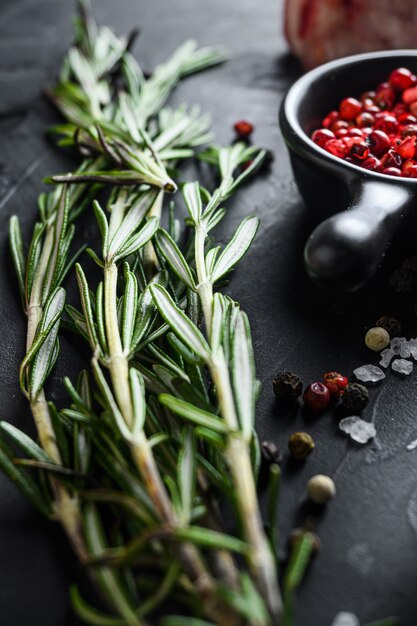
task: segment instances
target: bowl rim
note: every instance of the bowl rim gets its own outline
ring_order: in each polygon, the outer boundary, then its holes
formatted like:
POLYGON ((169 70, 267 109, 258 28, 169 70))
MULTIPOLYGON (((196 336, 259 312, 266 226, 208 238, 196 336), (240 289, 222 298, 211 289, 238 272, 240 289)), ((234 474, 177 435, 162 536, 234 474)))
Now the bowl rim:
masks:
POLYGON ((300 124, 295 113, 296 106, 306 88, 323 76, 347 66, 371 61, 382 58, 411 57, 417 58, 417 49, 396 49, 370 52, 346 56, 323 64, 309 71, 296 80, 287 93, 280 107, 280 126, 285 140, 289 147, 316 162, 320 164, 332 164, 334 168, 338 169, 345 175, 369 177, 394 184, 408 183, 412 185, 417 185, 417 179, 389 175, 368 170, 333 155, 314 143, 300 124))

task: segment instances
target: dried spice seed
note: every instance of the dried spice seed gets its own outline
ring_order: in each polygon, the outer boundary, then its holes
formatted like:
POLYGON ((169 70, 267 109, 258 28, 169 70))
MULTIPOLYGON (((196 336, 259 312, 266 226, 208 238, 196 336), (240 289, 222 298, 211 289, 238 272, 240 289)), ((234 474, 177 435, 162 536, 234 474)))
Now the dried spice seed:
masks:
POLYGON ((318 504, 325 504, 336 495, 336 489, 334 481, 328 476, 323 474, 319 474, 312 477, 309 481, 307 487, 307 491, 309 496, 312 501, 318 504))
POLYGON ((402 263, 402 268, 408 270, 412 271, 417 272, 417 257, 411 257, 407 259, 402 263))
POLYGON ((367 388, 359 383, 349 383, 345 389, 342 399, 345 406, 350 410, 357 412, 361 411, 369 402, 369 393, 367 388))
POLYGON ((283 457, 282 453, 278 447, 271 441, 266 440, 261 443, 261 453, 263 462, 267 465, 276 464, 280 465, 283 461, 283 457))
POLYGON ((349 382, 347 377, 337 372, 329 372, 324 375, 323 379, 324 385, 328 388, 331 395, 334 396, 338 396, 343 394, 345 388, 349 382))
POLYGON ((279 374, 273 381, 273 391, 275 395, 278 399, 295 399, 299 397, 302 393, 303 388, 303 384, 300 378, 296 375, 288 371, 286 371, 279 374))
POLYGON ((302 460, 306 458, 311 454, 315 447, 314 442, 312 438, 308 433, 304 432, 296 432, 291 435, 288 442, 288 447, 293 458, 297 460, 302 460))
POLYGON ((307 407, 313 412, 318 414, 323 412, 328 406, 330 402, 330 394, 329 390, 323 383, 319 382, 314 382, 308 386, 304 392, 303 397, 304 402, 307 407))
POLYGON ((373 351, 378 352, 384 349, 389 345, 390 341, 390 336, 388 332, 384 328, 380 326, 376 326, 368 330, 365 336, 365 343, 367 347, 373 351))
POLYGON ((411 293, 415 291, 417 286, 417 273, 408 269, 396 269, 392 274, 389 283, 392 289, 398 293, 402 293, 404 294, 411 293))
POLYGON ((247 139, 252 133, 254 129, 254 127, 252 123, 246 120, 238 120, 234 125, 234 129, 236 133, 240 139, 247 139))
POLYGON ((402 331, 401 323, 395 318, 387 315, 383 315, 376 321, 375 326, 385 329, 388 333, 391 339, 395 338, 400 336, 402 331))

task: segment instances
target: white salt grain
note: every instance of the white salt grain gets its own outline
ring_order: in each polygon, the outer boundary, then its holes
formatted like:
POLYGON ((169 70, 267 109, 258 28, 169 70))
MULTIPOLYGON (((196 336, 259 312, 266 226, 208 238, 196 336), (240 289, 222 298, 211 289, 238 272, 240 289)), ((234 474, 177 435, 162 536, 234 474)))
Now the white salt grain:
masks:
POLYGON ((402 358, 398 359, 396 359, 393 361, 391 366, 394 371, 400 374, 404 375, 408 375, 412 372, 413 368, 413 364, 412 362, 402 358))
POLYGON ((362 382, 366 382, 375 383, 385 378, 384 372, 377 366, 370 364, 369 365, 365 365, 355 369, 353 373, 358 380, 362 382))
POLYGON ((380 366, 386 368, 388 367, 391 361, 395 355, 395 353, 391 348, 387 348, 380 353, 381 355, 381 359, 379 363, 380 366))
POLYGON ((339 425, 340 430, 341 430, 350 436, 355 442, 363 444, 367 443, 371 439, 375 437, 376 431, 374 424, 363 420, 357 416, 353 416, 342 419, 339 425))
POLYGON ((417 338, 413 338, 409 340, 408 344, 410 351, 410 353, 413 359, 417 360, 417 338))
POLYGON ((410 352, 409 343, 405 337, 397 337, 392 339, 390 343, 390 347, 394 352, 394 353, 398 355, 402 358, 409 358, 411 353, 410 352))

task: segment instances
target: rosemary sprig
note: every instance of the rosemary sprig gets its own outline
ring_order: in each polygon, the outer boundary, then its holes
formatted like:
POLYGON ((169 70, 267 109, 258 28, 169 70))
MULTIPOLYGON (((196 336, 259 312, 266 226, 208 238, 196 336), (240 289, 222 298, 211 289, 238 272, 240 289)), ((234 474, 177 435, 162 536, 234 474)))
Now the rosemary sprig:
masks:
MULTIPOLYGON (((254 426, 254 413, 257 382, 255 378, 253 354, 248 320, 237 304, 218 293, 213 296, 213 285, 228 273, 247 251, 256 233, 258 220, 252 217, 246 218, 223 251, 214 246, 206 248, 207 233, 223 218, 225 211, 221 206, 250 175, 262 161, 264 154, 239 143, 230 148, 211 149, 209 153, 210 160, 218 169, 221 179, 219 187, 210 195, 196 183, 185 184, 183 192, 189 213, 190 222, 195 231, 194 254, 196 281, 194 281, 191 269, 167 233, 161 230, 156 238, 160 251, 173 270, 200 298, 207 333, 208 343, 201 337, 163 287, 153 286, 151 291, 159 311, 174 333, 205 362, 210 372, 216 391, 221 417, 210 416, 212 426, 221 419, 225 426, 224 456, 232 474, 236 491, 236 501, 245 538, 250 548, 248 559, 259 589, 266 600, 273 619, 280 620, 281 602, 276 575, 276 565, 263 530, 263 525, 258 505, 253 470, 250 458, 254 426), (255 151, 256 156, 251 166, 234 179, 234 171, 253 156, 255 151)), ((195 407, 186 405, 172 396, 164 395, 159 398, 172 411, 186 417, 195 417, 195 407)))
MULTIPOLYGON (((48 195, 41 195, 39 200, 41 220, 35 226, 26 261, 18 217, 12 217, 10 224, 10 244, 22 301, 27 320, 26 354, 20 366, 20 385, 29 402, 44 453, 38 460, 62 466, 62 456, 58 445, 50 411, 44 392, 44 385, 55 363, 59 352, 58 329, 65 302, 65 293, 61 285, 70 265, 69 252, 74 233, 71 210, 76 203, 82 203, 83 188, 68 190, 64 187, 48 195)), ((51 507, 51 515, 60 521, 80 559, 86 558, 86 549, 81 530, 81 517, 77 497, 70 491, 52 474, 50 480, 53 496, 52 501, 39 494, 42 507, 51 507)), ((12 435, 20 447, 17 430, 12 435)), ((26 470, 20 468, 21 474, 26 470)))

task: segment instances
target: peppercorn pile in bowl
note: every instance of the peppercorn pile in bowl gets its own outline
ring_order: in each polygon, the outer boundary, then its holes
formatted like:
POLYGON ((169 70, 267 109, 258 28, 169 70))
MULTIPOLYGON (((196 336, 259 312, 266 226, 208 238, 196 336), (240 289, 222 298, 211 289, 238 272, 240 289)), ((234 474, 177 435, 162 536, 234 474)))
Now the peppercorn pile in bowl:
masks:
POLYGON ((338 110, 330 111, 322 121, 322 127, 312 132, 312 140, 326 151, 337 157, 369 170, 398 177, 417 178, 417 77, 408 68, 396 68, 389 76, 386 82, 379 84, 374 90, 363 93, 360 98, 346 97, 340 102, 338 110))

